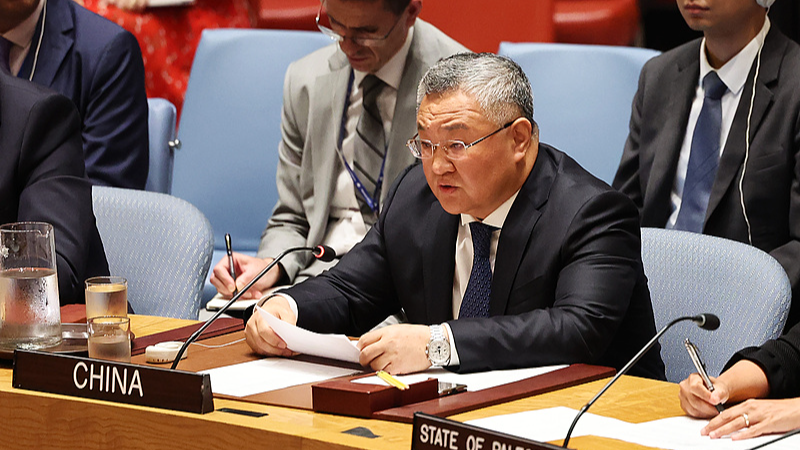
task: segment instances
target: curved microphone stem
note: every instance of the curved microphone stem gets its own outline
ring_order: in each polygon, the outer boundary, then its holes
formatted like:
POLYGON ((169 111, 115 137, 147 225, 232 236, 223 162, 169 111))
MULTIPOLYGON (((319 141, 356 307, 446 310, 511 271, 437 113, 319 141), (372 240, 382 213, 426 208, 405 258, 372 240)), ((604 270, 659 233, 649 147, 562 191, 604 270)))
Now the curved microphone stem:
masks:
POLYGON ((747 450, 757 450, 768 446, 774 444, 774 443, 787 438, 795 435, 800 434, 800 429, 796 429, 786 433, 776 438, 756 446, 747 450))
POLYGON ((179 350, 172 364, 171 369, 176 369, 178 364, 189 345, 197 339, 203 331, 205 331, 216 319, 227 311, 233 303, 237 301, 245 293, 273 267, 287 254, 297 251, 306 250, 315 250, 315 248, 309 247, 294 247, 283 251, 246 285, 209 319, 194 333, 187 339, 179 350))
POLYGON ((628 372, 633 365, 640 360, 643 355, 652 348, 652 347, 667 330, 677 323, 688 320, 696 320, 698 316, 685 316, 673 320, 664 327, 615 375, 591 400, 582 407, 574 419, 568 431, 562 447, 567 448, 570 438, 577 423, 580 418, 596 401, 600 397, 623 375, 628 372))

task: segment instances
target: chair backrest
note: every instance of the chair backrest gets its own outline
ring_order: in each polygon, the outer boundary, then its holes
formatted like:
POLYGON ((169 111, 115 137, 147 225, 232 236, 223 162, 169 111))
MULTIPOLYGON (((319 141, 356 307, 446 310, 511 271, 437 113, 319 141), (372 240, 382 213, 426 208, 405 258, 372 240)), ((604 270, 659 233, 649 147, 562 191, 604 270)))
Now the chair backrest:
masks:
POLYGON ((660 340, 668 381, 679 382, 695 371, 684 345, 686 337, 698 346, 710 375, 717 376, 734 353, 744 347, 764 344, 766 340, 778 337, 783 330, 791 300, 791 286, 783 267, 768 254, 752 246, 722 238, 681 231, 650 228, 642 228, 642 257, 651 295, 657 330, 675 318, 703 313, 714 313, 720 318, 721 324, 717 331, 704 331, 690 322, 680 323, 667 332, 660 340))
POLYGON ((176 131, 176 108, 171 102, 162 98, 148 98, 149 163, 149 171, 145 189, 152 192, 171 193, 174 152, 173 148, 176 131))
POLYGON ((224 234, 231 233, 235 250, 253 253, 257 250, 261 235, 278 197, 275 177, 278 161, 278 145, 281 139, 280 124, 284 75, 289 63, 319 48, 331 44, 331 40, 319 32, 271 30, 216 29, 204 31, 194 59, 178 131, 182 149, 175 156, 173 194, 188 201, 199 208, 211 222, 218 251, 224 251, 224 234))
POLYGON ((654 50, 626 47, 568 44, 511 43, 503 42, 500 46, 499 53, 510 57, 522 67, 529 79, 534 93, 534 118, 540 126, 540 141, 554 146, 570 155, 593 174, 607 183, 611 183, 618 167, 628 132, 632 101, 638 86, 638 76, 645 61, 660 53, 654 50))
POLYGON ((197 320, 201 302, 201 292, 211 261, 214 240, 209 222, 199 210, 184 200, 165 194, 117 188, 93 186, 93 206, 98 228, 105 250, 111 274, 124 277, 128 280, 128 299, 135 313, 197 320))

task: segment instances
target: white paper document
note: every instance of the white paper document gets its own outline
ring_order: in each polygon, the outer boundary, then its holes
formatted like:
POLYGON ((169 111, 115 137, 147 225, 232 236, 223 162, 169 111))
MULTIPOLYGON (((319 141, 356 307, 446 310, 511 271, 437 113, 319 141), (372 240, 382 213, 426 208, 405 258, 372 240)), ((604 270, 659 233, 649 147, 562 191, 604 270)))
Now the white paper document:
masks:
POLYGON ((284 388, 301 384, 318 382, 333 378, 355 374, 359 371, 277 357, 264 359, 207 370, 200 373, 210 373, 212 393, 241 397, 284 388))
MULTIPOLYGON (((566 367, 566 365, 558 365, 532 368, 505 370, 463 374, 454 373, 441 368, 429 369, 423 372, 408 375, 394 376, 399 380, 408 385, 420 382, 432 377, 441 381, 467 385, 467 391, 476 391, 514 382, 543 374, 566 367)), ((383 385, 388 384, 377 376, 354 379, 353 382, 367 384, 383 385)))
MULTIPOLYGON (((560 440, 564 439, 577 411, 566 407, 551 408, 491 417, 466 422, 473 425, 517 436, 542 442, 560 440)), ((628 434, 633 425, 623 421, 596 415, 591 413, 587 413, 580 419, 571 437, 588 435, 603 436, 610 430, 616 430, 614 434, 628 434)))
MULTIPOLYGON (((582 415, 571 437, 590 435, 615 439, 650 447, 671 450, 746 450, 779 437, 779 435, 764 436, 745 440, 735 441, 729 438, 713 439, 700 435, 701 428, 707 424, 709 420, 700 420, 682 416, 635 424, 590 413, 582 415)), ((497 431, 543 442, 563 440, 578 411, 564 407, 550 408, 475 420, 466 423, 497 431)), ((795 450, 800 448, 800 436, 795 436, 772 444, 769 450, 795 450)))
MULTIPOLYGON (((625 437, 615 437, 618 439, 653 447, 671 450, 746 450, 775 439, 781 435, 762 436, 755 438, 735 441, 727 437, 716 439, 712 439, 706 436, 701 436, 700 431, 708 422, 708 420, 695 419, 685 416, 680 416, 637 424, 633 434, 625 437)), ((775 443, 766 448, 770 450, 796 450, 800 448, 800 436, 794 436, 775 443)))
POLYGON ((343 335, 325 334, 316 333, 300 328, 278 319, 257 306, 258 313, 264 317, 275 332, 287 345, 290 350, 303 354, 328 358, 355 363, 359 363, 359 352, 355 342, 343 335))

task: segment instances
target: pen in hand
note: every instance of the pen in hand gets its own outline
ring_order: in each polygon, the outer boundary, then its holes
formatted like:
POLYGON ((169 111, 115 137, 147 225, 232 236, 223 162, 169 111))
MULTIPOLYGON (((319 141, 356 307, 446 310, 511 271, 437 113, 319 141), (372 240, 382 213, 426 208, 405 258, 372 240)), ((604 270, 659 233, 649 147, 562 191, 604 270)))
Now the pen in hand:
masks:
POLYGON ((234 282, 234 289, 232 295, 236 295, 238 293, 238 289, 235 284, 236 278, 237 278, 235 269, 233 256, 232 251, 232 247, 230 234, 226 232, 225 236, 225 240, 227 256, 229 264, 229 268, 230 274, 234 282))
MULTIPOLYGON (((705 385, 709 392, 713 392, 715 388, 709 377, 705 368, 705 365, 700 358, 699 352, 696 346, 687 338, 685 341, 685 345, 692 361, 698 373, 701 377, 705 385)), ((725 407, 721 404, 714 405, 718 412, 723 412, 725 407)))

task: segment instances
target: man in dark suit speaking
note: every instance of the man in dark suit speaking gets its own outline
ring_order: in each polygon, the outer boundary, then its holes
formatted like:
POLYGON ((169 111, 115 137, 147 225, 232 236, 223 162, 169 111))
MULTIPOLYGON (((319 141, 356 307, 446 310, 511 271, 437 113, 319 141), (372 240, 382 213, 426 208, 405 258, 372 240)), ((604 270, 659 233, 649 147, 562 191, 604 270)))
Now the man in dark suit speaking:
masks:
MULTIPOLYGON (((439 61, 423 78, 418 93, 418 135, 409 141, 409 148, 422 162, 401 174, 388 195, 383 212, 369 234, 331 270, 267 299, 262 307, 280 319, 317 332, 360 335, 361 364, 395 373, 410 373, 441 365, 465 372, 582 362, 620 367, 655 334, 653 314, 641 261, 638 216, 633 202, 590 175, 565 154, 538 142, 538 129, 533 119, 533 98, 529 82, 517 64, 493 54, 461 54, 439 61), (410 322, 366 332, 385 317, 403 308, 410 322)), ((247 322, 247 343, 258 353, 282 355, 292 354, 257 313, 247 322)), ((632 373, 655 378, 665 377, 657 347, 643 357, 632 373)))

